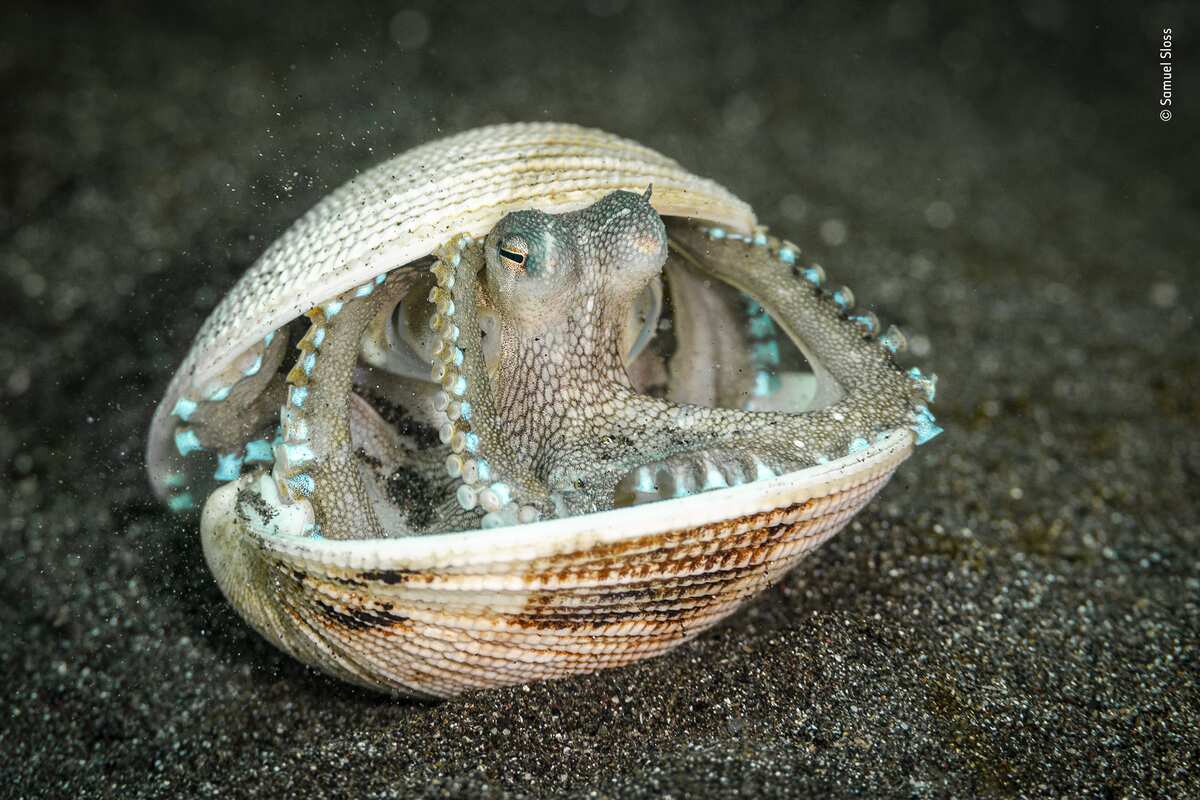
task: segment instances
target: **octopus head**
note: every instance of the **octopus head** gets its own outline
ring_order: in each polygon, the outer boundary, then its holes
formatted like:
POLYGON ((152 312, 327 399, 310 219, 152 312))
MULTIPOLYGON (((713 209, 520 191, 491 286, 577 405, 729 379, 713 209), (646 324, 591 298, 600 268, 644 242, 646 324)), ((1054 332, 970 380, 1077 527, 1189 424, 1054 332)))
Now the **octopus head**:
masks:
POLYGON ((643 194, 625 191, 611 193, 589 207, 572 213, 555 215, 536 210, 522 210, 508 214, 493 229, 485 241, 486 283, 490 298, 505 321, 532 333, 558 325, 568 318, 586 318, 616 320, 624 317, 630 306, 661 271, 667 256, 667 234, 663 221, 650 204, 650 189, 643 194))

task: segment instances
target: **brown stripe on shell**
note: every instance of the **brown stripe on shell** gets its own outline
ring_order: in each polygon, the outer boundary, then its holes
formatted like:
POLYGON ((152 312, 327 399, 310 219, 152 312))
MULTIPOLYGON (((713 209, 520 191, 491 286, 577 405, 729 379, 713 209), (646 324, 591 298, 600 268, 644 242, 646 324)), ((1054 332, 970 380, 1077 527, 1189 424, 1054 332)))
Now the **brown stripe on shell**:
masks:
POLYGON ((275 559, 269 569, 282 616, 293 624, 288 639, 299 638, 309 650, 324 654, 316 663, 341 678, 402 694, 446 696, 469 690, 558 678, 625 664, 669 650, 728 616, 744 601, 776 581, 847 522, 891 476, 890 469, 848 489, 776 509, 688 529, 640 537, 528 562, 523 573, 507 577, 472 568, 406 572, 390 583, 386 572, 304 568, 275 559))

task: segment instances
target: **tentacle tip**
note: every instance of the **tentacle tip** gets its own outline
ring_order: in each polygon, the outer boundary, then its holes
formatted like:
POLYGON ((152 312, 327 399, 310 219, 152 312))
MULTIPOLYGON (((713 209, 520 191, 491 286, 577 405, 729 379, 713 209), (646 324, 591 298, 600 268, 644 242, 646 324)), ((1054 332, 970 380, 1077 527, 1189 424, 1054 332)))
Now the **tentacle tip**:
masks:
POLYGON ((863 336, 868 338, 873 337, 879 332, 880 324, 877 315, 873 312, 868 310, 856 314, 849 317, 850 321, 858 327, 863 336))
POLYGON ((478 494, 475 489, 471 486, 465 484, 457 488, 456 498, 461 508, 465 511, 473 511, 476 507, 478 498, 478 494))
POLYGON ((190 493, 185 493, 187 492, 171 496, 167 501, 168 509, 174 513, 183 513, 192 509, 195 507, 195 503, 190 493))
POLYGON ((203 451, 204 449, 195 431, 190 428, 183 428, 176 431, 174 435, 174 442, 177 450, 180 455, 185 457, 194 452, 203 451))
POLYGON ((243 458, 240 452, 226 453, 218 454, 218 465, 213 475, 214 479, 224 482, 234 480, 240 477, 243 463, 243 458))
POLYGON ((268 463, 273 462, 274 458, 273 449, 271 443, 264 439, 248 441, 244 448, 244 463, 268 463))
POLYGON ((755 374, 755 380, 753 388, 753 394, 757 397, 767 397, 772 395, 780 389, 781 381, 779 377, 771 372, 764 371, 760 371, 755 374))
POLYGON ((916 445, 921 446, 944 432, 943 428, 937 425, 934 415, 924 406, 918 406, 914 411, 912 430, 916 436, 916 445))
POLYGON ((908 345, 907 338, 899 328, 893 324, 887 330, 879 339, 880 343, 893 355, 897 354, 906 350, 908 345))
POLYGON ((938 379, 936 374, 932 373, 925 375, 917 367, 913 367, 908 372, 908 376, 913 382, 917 389, 925 398, 928 403, 933 403, 936 397, 937 383, 938 379))
POLYGON ((198 407, 196 402, 185 397, 180 397, 170 413, 183 421, 187 422, 198 407))
POLYGON ((480 458, 474 461, 478 480, 486 482, 490 481, 492 477, 492 470, 489 462, 486 459, 480 458))
POLYGON ((309 438, 308 422, 300 410, 291 406, 286 405, 280 408, 280 423, 282 435, 282 441, 291 444, 301 444, 309 438))
POLYGON ((305 386, 288 386, 288 403, 296 408, 303 408, 305 402, 308 396, 308 388, 305 386))
POLYGON ((846 286, 842 286, 834 291, 832 295, 833 302, 842 310, 846 311, 854 307, 855 299, 853 292, 846 286))

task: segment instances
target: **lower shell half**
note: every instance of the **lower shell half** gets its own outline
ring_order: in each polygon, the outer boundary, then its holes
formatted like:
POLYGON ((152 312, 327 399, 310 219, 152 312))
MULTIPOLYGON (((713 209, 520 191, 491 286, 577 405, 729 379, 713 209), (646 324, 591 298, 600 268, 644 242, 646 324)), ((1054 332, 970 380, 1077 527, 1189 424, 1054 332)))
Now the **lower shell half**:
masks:
POLYGON ((678 500, 505 529, 386 540, 339 541, 284 535, 255 512, 256 497, 272 492, 272 481, 247 475, 217 491, 206 506, 201 528, 205 554, 223 592, 253 627, 282 649, 342 680, 399 695, 446 697, 467 691, 554 679, 622 665, 666 652, 714 625, 783 575, 837 531, 869 501, 913 450, 913 432, 899 429, 868 448, 825 464, 766 480, 678 500))

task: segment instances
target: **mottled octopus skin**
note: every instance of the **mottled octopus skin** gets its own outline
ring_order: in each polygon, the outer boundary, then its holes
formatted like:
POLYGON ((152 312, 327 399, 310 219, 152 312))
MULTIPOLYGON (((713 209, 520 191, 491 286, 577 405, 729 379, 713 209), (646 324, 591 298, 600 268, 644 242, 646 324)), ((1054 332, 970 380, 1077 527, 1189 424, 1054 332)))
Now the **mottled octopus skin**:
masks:
POLYGON ((294 656, 340 678, 393 693, 442 697, 472 690, 592 671, 658 654, 694 636, 779 577, 837 530, 877 492, 914 446, 939 432, 923 403, 932 400, 933 379, 895 367, 893 354, 904 345, 898 331, 883 333, 871 312, 855 312, 847 288, 829 291, 817 266, 798 262, 798 249, 757 229, 751 210, 722 188, 648 149, 601 132, 554 124, 497 125, 419 147, 358 177, 304 216, 243 278, 204 326, 155 417, 147 458, 155 488, 174 502, 207 487, 186 453, 201 447, 218 451, 218 476, 234 479, 210 494, 200 524, 207 561, 224 594, 258 632, 294 656), (624 366, 620 327, 671 251, 674 284, 683 268, 742 290, 794 340, 828 387, 825 406, 801 414, 679 404, 637 393, 624 366), (439 383, 450 481, 462 506, 446 517, 463 531, 421 536, 390 534, 367 498, 355 451, 395 448, 377 419, 352 393, 357 337, 428 271, 427 265, 406 266, 433 252, 433 379, 439 383), (716 463, 759 479, 703 493, 609 510, 654 474, 700 475, 716 463), (255 410, 285 394, 274 465, 255 469, 265 442, 240 450, 255 410), (283 387, 276 331, 285 322, 307 314, 310 326, 283 387), (497 365, 489 367, 480 337, 480 313, 490 314, 498 338, 497 365), (527 248, 529 258, 517 269, 503 254, 527 248))
MULTIPOLYGON (((501 360, 494 400, 496 421, 520 462, 529 466, 575 513, 600 510, 618 478, 640 464, 685 459, 689 453, 704 452, 706 460, 746 459, 773 475, 813 465, 825 454, 843 452, 854 438, 905 426, 912 412, 910 379, 894 367, 890 352, 868 337, 847 336, 842 310, 807 282, 797 291, 797 277, 779 264, 767 243, 757 246, 740 240, 714 239, 688 222, 672 225, 673 246, 707 273, 739 287, 766 306, 779 311, 779 322, 812 351, 849 396, 830 408, 803 414, 753 412, 674 403, 638 394, 628 379, 619 349, 619 328, 638 293, 660 269, 666 256, 668 231, 650 205, 634 193, 614 193, 581 212, 556 216, 533 211, 510 215, 489 235, 486 245, 488 283, 505 274, 495 255, 505 238, 551 242, 572 272, 549 297, 520 297, 515 309, 500 308, 501 360), (570 486, 583 479, 588 487, 574 492, 581 499, 571 502, 570 486)), ((478 304, 464 292, 473 283, 477 265, 464 253, 465 265, 458 270, 455 291, 460 306, 469 308, 478 304)), ((467 397, 477 406, 487 401, 471 389, 481 378, 469 379, 467 397)))

